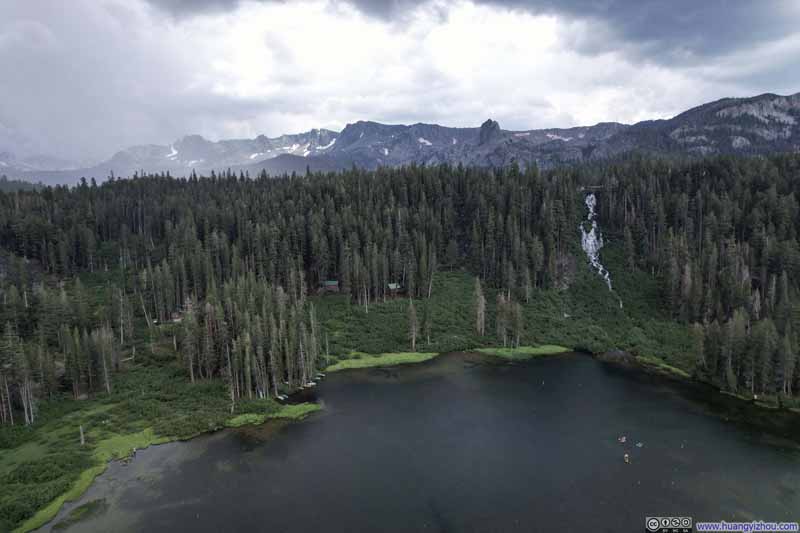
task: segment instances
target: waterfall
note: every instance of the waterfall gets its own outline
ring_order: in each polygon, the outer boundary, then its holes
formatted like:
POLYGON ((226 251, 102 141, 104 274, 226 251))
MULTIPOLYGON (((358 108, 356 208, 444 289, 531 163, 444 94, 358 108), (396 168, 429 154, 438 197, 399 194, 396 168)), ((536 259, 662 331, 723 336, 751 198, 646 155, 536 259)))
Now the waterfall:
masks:
MULTIPOLYGON (((600 261, 600 251, 603 246, 603 239, 596 220, 596 206, 597 200, 595 194, 590 192, 585 198, 585 202, 588 212, 586 220, 590 225, 590 229, 586 231, 586 223, 582 223, 579 228, 581 232, 582 240, 582 247, 588 258, 590 263, 607 285, 610 291, 613 291, 610 274, 600 261)), ((622 302, 620 298, 620 308, 622 308, 622 302)))

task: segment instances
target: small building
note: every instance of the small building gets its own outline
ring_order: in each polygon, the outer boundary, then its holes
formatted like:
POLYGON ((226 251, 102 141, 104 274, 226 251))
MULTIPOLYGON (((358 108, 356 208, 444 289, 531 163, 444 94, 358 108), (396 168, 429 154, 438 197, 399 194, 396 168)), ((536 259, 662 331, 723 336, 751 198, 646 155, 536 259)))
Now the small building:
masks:
POLYGON ((388 283, 387 285, 387 289, 388 295, 392 296, 396 296, 401 292, 402 288, 402 286, 398 283, 388 283))
POLYGON ((327 293, 339 293, 340 289, 338 280, 326 280, 322 282, 320 288, 320 292, 327 293))

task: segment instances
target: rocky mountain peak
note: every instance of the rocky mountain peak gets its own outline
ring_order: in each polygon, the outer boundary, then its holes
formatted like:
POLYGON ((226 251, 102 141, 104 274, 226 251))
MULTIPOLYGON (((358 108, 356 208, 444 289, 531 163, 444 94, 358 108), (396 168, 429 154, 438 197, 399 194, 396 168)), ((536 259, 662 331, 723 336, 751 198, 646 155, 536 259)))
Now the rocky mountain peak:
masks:
POLYGON ((498 122, 491 119, 487 119, 480 127, 479 136, 479 144, 483 145, 489 142, 495 138, 500 134, 500 126, 498 122))

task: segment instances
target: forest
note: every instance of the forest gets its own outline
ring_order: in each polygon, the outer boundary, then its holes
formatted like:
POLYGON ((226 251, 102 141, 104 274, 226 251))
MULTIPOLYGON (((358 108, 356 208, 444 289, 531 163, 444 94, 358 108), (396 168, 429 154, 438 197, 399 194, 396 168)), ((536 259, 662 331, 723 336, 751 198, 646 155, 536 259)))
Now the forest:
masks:
MULTIPOLYGON (((330 363, 367 353, 466 350, 489 346, 517 347, 550 342, 595 353, 620 348, 731 393, 770 398, 779 406, 797 405, 800 255, 798 247, 800 155, 674 160, 634 156, 610 163, 536 170, 417 166, 273 178, 224 172, 179 179, 163 174, 53 187, 0 191, 0 449, 20 449, 36 440, 36 428, 87 403, 126 400, 120 420, 136 415, 162 436, 184 437, 209 428, 183 420, 204 401, 216 421, 309 386, 330 363), (579 241, 586 186, 597 192, 600 227, 607 244, 601 253, 624 307, 589 269, 579 241), (167 381, 175 390, 176 415, 133 398, 137 387, 154 398, 167 381)), ((0 491, 0 525, 17 526, 57 495, 78 475, 71 470, 53 479, 49 493, 31 487, 35 475, 0 462, 0 474, 8 490, 0 491)), ((34 458, 21 466, 36 472, 43 465, 34 458)))

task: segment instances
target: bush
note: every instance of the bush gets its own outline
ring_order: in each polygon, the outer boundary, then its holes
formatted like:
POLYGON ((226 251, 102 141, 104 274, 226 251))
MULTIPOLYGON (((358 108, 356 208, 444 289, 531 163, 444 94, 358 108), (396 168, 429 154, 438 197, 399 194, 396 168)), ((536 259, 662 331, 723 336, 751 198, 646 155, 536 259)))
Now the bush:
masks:
POLYGON ((62 454, 52 454, 41 460, 24 462, 17 466, 8 474, 2 478, 2 482, 6 484, 35 483, 39 484, 54 481, 66 475, 79 472, 91 465, 91 460, 88 453, 74 454, 60 453, 62 454))
POLYGON ((18 524, 30 517, 51 501, 68 490, 72 484, 72 480, 65 477, 45 483, 29 484, 5 484, 0 489, 0 520, 13 524, 18 524))

